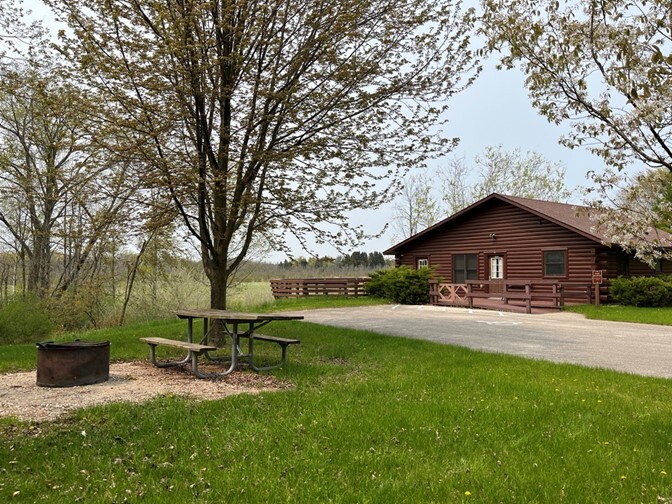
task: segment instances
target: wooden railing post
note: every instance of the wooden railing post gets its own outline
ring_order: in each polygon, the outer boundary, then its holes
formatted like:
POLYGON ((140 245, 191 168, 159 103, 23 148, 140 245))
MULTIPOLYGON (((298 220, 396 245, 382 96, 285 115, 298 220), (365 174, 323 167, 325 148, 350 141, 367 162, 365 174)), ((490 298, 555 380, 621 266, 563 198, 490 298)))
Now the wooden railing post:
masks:
POLYGON ((531 315, 531 297, 532 299, 531 292, 531 286, 530 282, 525 283, 526 304, 526 312, 531 315))

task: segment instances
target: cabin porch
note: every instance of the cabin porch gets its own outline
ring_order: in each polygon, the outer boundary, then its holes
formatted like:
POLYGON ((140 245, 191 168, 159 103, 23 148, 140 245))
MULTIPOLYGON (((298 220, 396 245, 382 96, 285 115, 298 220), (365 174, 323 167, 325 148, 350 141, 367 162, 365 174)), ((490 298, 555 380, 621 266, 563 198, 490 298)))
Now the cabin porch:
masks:
POLYGON ((546 313, 559 310, 566 304, 580 304, 591 303, 594 298, 594 286, 590 283, 527 279, 508 280, 468 280, 462 284, 452 284, 430 281, 430 304, 442 306, 457 306, 523 313, 546 313))

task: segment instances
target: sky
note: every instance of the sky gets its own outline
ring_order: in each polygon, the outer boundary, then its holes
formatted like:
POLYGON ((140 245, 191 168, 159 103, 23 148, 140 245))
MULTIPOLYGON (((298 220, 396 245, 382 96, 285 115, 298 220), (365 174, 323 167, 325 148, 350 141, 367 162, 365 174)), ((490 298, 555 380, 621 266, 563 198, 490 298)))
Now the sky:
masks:
POLYGON ((489 61, 484 71, 472 87, 454 98, 450 112, 450 132, 462 139, 455 152, 456 156, 471 159, 476 155, 482 154, 487 146, 502 145, 507 152, 519 148, 524 153, 528 151, 537 151, 552 163, 559 162, 566 168, 566 185, 570 188, 589 185, 585 174, 592 169, 598 169, 603 166, 601 160, 584 149, 569 149, 559 144, 560 137, 570 131, 567 124, 559 126, 550 123, 533 108, 524 85, 524 75, 518 70, 496 70, 494 61, 489 61))
MULTIPOLYGON (((601 171, 603 166, 601 160, 584 149, 571 150, 557 143, 561 136, 569 131, 568 125, 557 126, 550 123, 533 109, 525 88, 523 74, 516 70, 499 70, 495 68, 496 62, 494 58, 484 63, 484 70, 474 84, 451 99, 448 113, 449 121, 445 134, 449 137, 460 137, 460 142, 449 158, 435 162, 431 169, 440 169, 451 157, 463 158, 468 162, 473 161, 474 157, 484 153, 486 147, 501 145, 506 152, 518 149, 523 153, 536 151, 552 164, 559 163, 566 169, 566 186, 571 189, 590 186, 590 181, 585 177, 589 170, 601 171)), ((364 224, 366 233, 378 235, 392 216, 392 203, 372 211, 361 210, 351 214, 352 224, 364 224)), ((396 243, 389 228, 382 236, 368 241, 355 249, 369 252, 386 250, 396 243)), ((25 0, 25 5, 33 11, 35 16, 50 25, 50 17, 40 0, 25 0)), ((313 249, 319 255, 338 256, 340 252, 325 244, 313 249)), ((265 259, 274 262, 283 261, 287 257, 281 253, 272 253, 265 259)), ((296 244, 292 246, 294 256, 309 255, 296 244)), ((573 203, 581 203, 581 197, 578 192, 573 203)))

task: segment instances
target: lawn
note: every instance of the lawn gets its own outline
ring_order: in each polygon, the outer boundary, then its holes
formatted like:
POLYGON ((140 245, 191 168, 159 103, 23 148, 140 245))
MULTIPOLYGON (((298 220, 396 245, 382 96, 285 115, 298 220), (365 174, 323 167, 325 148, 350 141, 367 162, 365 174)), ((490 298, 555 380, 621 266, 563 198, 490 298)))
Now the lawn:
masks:
MULTIPOLYGON (((0 499, 5 502, 260 502, 414 503, 483 502, 672 502, 672 385, 671 381, 486 353, 360 331, 323 327, 303 322, 275 322, 265 333, 298 338, 303 342, 290 350, 289 365, 273 374, 295 385, 291 390, 201 402, 168 395, 142 405, 114 404, 82 410, 70 418, 51 423, 29 424, 9 419, 0 420, 0 499)), ((185 324, 172 321, 98 332, 88 336, 112 341, 112 359, 147 358, 145 346, 136 341, 140 335, 181 337, 185 324)), ((0 347, 0 361, 4 370, 34 366, 34 346, 0 347)))
POLYGON ((606 304, 596 307, 593 305, 578 305, 565 308, 566 310, 582 314, 590 319, 608 320, 612 321, 641 323, 661 325, 672 325, 672 307, 650 308, 606 304))

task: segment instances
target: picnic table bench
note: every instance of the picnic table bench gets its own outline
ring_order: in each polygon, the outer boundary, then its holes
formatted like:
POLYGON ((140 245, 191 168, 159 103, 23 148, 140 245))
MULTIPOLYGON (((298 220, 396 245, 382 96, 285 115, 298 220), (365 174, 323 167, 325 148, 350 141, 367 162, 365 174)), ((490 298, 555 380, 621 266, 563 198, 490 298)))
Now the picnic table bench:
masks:
POLYGON ((187 341, 183 341, 156 337, 139 338, 150 345, 150 360, 156 367, 169 367, 183 365, 191 363, 191 372, 199 378, 212 378, 228 375, 241 363, 246 364, 255 371, 264 371, 281 367, 287 362, 287 346, 301 343, 298 339, 282 338, 255 333, 257 329, 273 321, 286 320, 301 320, 304 316, 298 316, 275 314, 256 314, 233 312, 222 310, 210 309, 206 310, 180 310, 174 313, 181 319, 187 319, 187 341), (281 346, 281 358, 279 363, 266 366, 259 366, 255 363, 254 348, 254 340, 273 343, 281 346), (230 358, 210 356, 210 352, 223 350, 216 346, 208 344, 208 336, 212 328, 213 322, 221 322, 225 334, 231 339, 231 349, 230 358), (160 362, 156 359, 156 347, 161 345, 184 349, 187 353, 183 359, 160 362), (220 363, 224 361, 230 361, 229 368, 221 372, 209 373, 203 373, 198 368, 198 359, 202 355, 210 361, 220 363), (194 319, 203 319, 203 338, 200 343, 193 343, 193 323, 194 319), (248 352, 244 354, 240 347, 240 341, 243 337, 248 339, 248 352), (247 330, 239 331, 240 324, 247 324, 247 330))
POLYGON ((208 351, 216 351, 218 347, 207 345, 196 344, 186 341, 182 341, 158 337, 145 337, 139 339, 149 344, 150 348, 150 360, 153 365, 160 368, 171 367, 185 364, 191 361, 191 366, 192 372, 197 376, 202 375, 198 370, 198 357, 208 351), (175 361, 159 362, 156 358, 156 347, 161 345, 185 349, 188 353, 186 358, 180 361, 175 361))
POLYGON ((249 363, 250 367, 256 371, 264 371, 280 367, 285 364, 287 357, 287 346, 295 344, 299 344, 301 340, 283 338, 267 335, 253 333, 253 337, 246 333, 241 333, 238 338, 246 338, 249 340, 248 355, 250 355, 249 363), (254 351, 254 341, 264 341, 278 344, 281 348, 281 359, 280 363, 263 367, 256 366, 253 359, 254 351))

